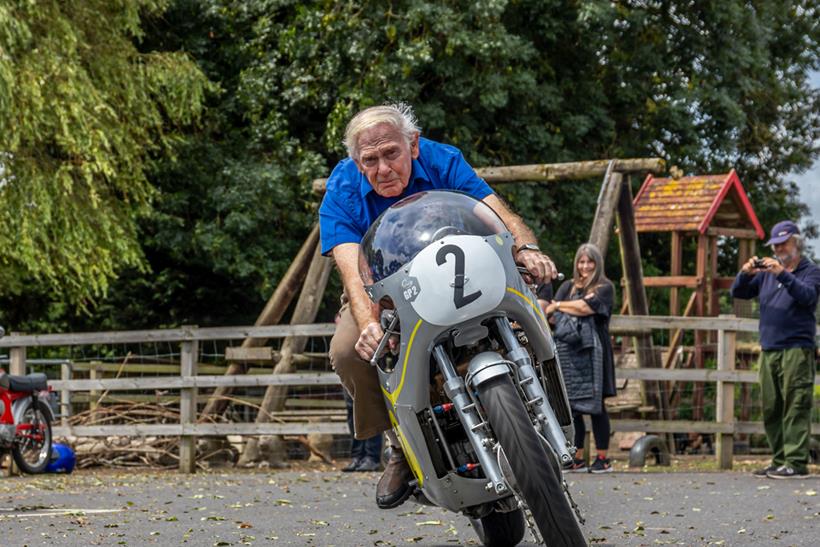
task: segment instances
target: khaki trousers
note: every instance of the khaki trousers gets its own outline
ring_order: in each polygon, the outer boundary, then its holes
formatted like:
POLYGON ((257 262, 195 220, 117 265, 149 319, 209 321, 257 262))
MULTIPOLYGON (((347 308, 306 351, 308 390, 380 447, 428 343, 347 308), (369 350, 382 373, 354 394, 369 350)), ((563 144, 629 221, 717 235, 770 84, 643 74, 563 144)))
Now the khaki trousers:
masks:
POLYGON ((350 306, 346 304, 342 306, 336 326, 336 331, 330 343, 330 362, 345 388, 353 399, 354 438, 361 440, 365 440, 391 428, 391 425, 378 379, 376 368, 360 358, 354 347, 360 335, 360 331, 350 311, 350 306))
POLYGON ((772 465, 786 465, 801 473, 808 470, 815 369, 815 348, 789 348, 791 349, 762 351, 760 357, 760 376, 764 427, 773 453, 772 465))

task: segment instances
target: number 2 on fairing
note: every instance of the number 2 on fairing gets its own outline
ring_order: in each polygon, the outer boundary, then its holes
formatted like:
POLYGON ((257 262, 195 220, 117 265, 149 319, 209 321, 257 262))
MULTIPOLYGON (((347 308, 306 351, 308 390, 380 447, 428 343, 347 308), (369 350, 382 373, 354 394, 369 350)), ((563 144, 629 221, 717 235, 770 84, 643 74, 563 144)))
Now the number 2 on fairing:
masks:
POLYGON ((452 285, 454 289, 453 300, 457 310, 473 302, 481 296, 482 292, 479 290, 466 296, 464 294, 464 287, 467 280, 464 274, 465 270, 465 255, 463 250, 459 247, 455 245, 445 245, 439 249, 436 255, 436 262, 440 266, 447 262, 448 255, 453 255, 455 262, 455 277, 452 285))
POLYGON ((453 325, 494 309, 500 304, 506 292, 506 274, 504 265, 492 242, 481 236, 463 235, 450 235, 427 246, 414 258, 407 274, 407 278, 413 278, 418 287, 418 294, 409 303, 421 319, 434 325, 453 325))

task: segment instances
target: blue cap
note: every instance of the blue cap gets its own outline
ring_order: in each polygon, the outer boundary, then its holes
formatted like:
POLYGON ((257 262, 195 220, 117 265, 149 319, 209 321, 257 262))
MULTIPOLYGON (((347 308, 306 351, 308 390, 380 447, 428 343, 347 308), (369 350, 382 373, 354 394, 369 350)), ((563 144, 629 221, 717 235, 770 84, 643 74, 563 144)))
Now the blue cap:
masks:
POLYGON ((792 235, 799 234, 800 230, 794 222, 787 220, 778 223, 771 229, 771 238, 767 241, 765 245, 773 245, 782 243, 789 239, 792 235))

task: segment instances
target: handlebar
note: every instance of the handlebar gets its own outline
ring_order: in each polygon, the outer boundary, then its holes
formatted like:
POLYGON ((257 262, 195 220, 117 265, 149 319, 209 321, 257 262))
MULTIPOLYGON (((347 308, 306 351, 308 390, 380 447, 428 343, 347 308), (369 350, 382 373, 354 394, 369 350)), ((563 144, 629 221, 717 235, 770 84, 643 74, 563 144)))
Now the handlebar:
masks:
MULTIPOLYGON (((526 275, 530 276, 531 275, 527 269, 525 267, 521 266, 517 266, 518 271, 522 276, 526 275)), ((561 281, 565 280, 565 276, 564 274, 559 272, 557 275, 556 280, 561 281)))
POLYGON ((393 313, 388 326, 385 330, 384 334, 377 347, 375 352, 370 361, 371 366, 376 366, 388 342, 393 330, 398 323, 399 318, 397 313, 393 313))

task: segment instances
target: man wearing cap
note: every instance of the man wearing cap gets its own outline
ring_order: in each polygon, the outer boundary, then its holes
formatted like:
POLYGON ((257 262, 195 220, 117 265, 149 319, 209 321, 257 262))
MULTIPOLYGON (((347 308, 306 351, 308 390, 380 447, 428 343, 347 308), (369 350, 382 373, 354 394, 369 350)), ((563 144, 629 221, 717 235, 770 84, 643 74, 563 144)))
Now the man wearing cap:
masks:
POLYGON ((772 228, 770 240, 765 244, 771 246, 775 256, 760 258, 755 256, 745 263, 732 285, 731 293, 734 298, 749 299, 760 297, 760 341, 762 350, 759 362, 764 426, 773 455, 771 465, 754 472, 754 476, 778 479, 803 478, 808 476, 809 448, 815 365, 816 309, 820 292, 820 268, 802 255, 805 243, 796 224, 787 220, 778 223, 772 228))

